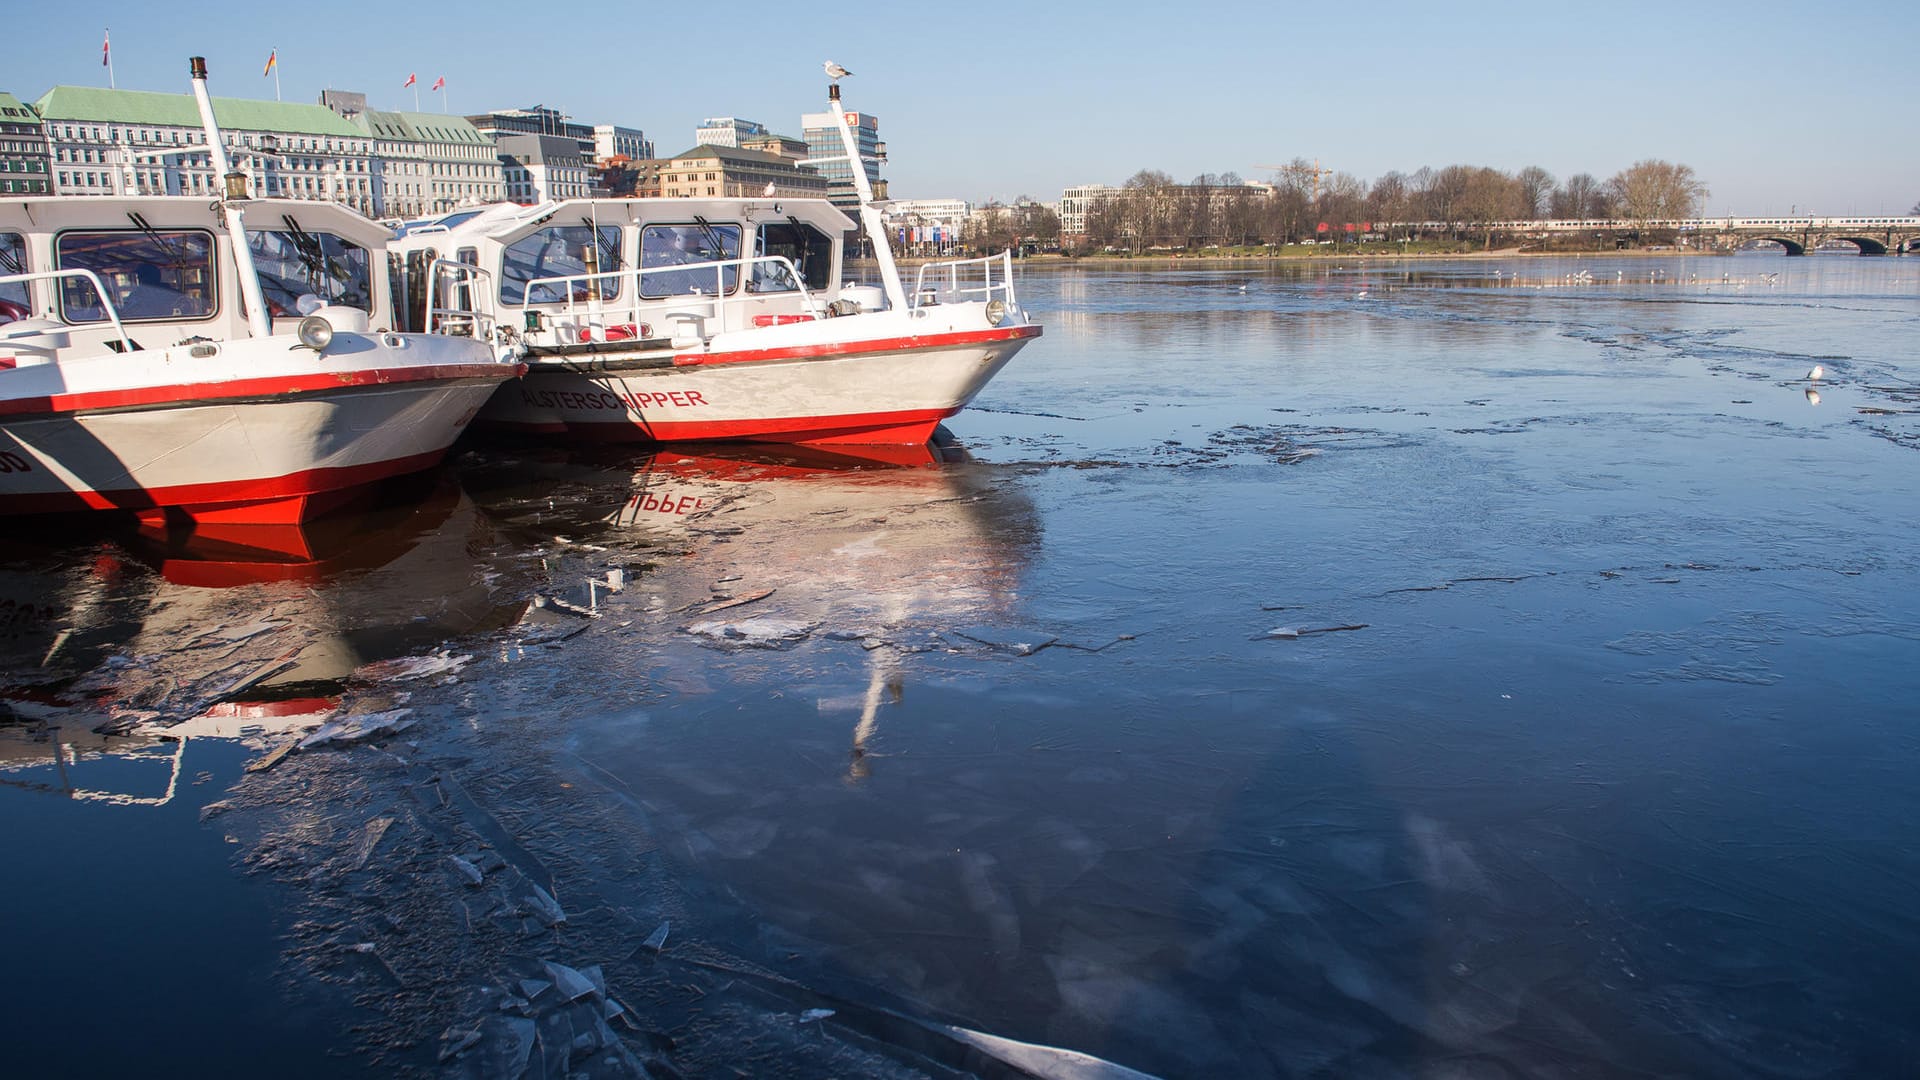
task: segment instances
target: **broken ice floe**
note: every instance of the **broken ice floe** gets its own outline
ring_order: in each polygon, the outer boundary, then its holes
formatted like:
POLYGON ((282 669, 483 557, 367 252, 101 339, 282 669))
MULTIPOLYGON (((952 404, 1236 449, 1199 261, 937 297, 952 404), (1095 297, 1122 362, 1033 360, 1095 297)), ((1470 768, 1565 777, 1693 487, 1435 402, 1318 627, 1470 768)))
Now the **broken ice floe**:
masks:
POLYGON ((806 621, 768 616, 762 616, 741 621, 705 620, 685 627, 685 632, 715 643, 765 648, 779 648, 799 642, 811 635, 818 624, 806 621))
POLYGON ((1254 636, 1251 640, 1296 639, 1308 635, 1360 630, 1366 629, 1368 624, 1346 624, 1342 625, 1317 627, 1294 627, 1288 626, 1276 627, 1262 634, 1254 636))
POLYGON ((669 933, 670 923, 664 920, 648 937, 643 943, 643 947, 648 950, 657 953, 663 949, 669 933))
POLYGON ((476 887, 483 883, 484 875, 480 869, 471 862, 458 855, 449 855, 449 861, 469 887, 476 887))
POLYGON ((536 884, 528 882, 530 894, 523 899, 529 913, 545 925, 551 927, 565 922, 567 917, 564 910, 551 894, 536 884))
POLYGON ((412 710, 407 707, 375 713, 362 714, 327 723, 299 742, 298 749, 303 750, 327 746, 346 746, 396 734, 412 726, 415 721, 404 719, 412 710))
POLYGON ((356 670, 355 677, 363 681, 385 682, 429 678, 454 674, 473 660, 472 656, 440 652, 424 656, 399 658, 369 663, 356 670))

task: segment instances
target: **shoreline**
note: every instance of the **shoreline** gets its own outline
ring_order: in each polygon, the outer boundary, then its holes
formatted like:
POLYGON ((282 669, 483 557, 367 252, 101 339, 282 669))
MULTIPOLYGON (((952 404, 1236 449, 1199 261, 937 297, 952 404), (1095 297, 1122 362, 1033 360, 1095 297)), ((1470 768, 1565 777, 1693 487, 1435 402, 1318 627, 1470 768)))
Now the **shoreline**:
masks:
MULTIPOLYGON (((1018 264, 1031 268, 1041 266, 1083 266, 1104 268, 1134 265, 1171 266, 1186 264, 1217 264, 1339 262, 1396 262, 1403 261, 1580 258, 1728 258, 1738 253, 1683 250, 1614 249, 1589 251, 1533 251, 1517 247, 1473 252, 1423 252, 1400 253, 1344 252, 1336 254, 1191 255, 1087 256, 1034 255, 1017 259, 1018 264)), ((915 266, 947 260, 937 257, 895 257, 897 266, 915 266)), ((868 262, 872 260, 849 260, 853 262, 868 262)))

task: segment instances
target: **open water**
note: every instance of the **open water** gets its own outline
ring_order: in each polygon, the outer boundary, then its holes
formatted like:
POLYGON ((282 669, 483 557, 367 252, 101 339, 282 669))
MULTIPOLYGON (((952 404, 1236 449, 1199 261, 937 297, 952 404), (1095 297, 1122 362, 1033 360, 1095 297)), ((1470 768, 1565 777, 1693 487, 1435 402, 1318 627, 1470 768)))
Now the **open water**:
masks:
POLYGON ((0 724, 0 863, 6 874, 5 1070, 15 1075, 1076 1076, 1554 1076, 1835 1077, 1912 1075, 1920 1031, 1920 788, 1920 261, 1744 256, 1029 271, 1021 296, 1048 328, 926 454, 843 461, 810 454, 469 448, 399 508, 285 536, 162 537, 10 527, 0 564, 6 717, 0 724), (318 724, 322 742, 272 757, 318 724))

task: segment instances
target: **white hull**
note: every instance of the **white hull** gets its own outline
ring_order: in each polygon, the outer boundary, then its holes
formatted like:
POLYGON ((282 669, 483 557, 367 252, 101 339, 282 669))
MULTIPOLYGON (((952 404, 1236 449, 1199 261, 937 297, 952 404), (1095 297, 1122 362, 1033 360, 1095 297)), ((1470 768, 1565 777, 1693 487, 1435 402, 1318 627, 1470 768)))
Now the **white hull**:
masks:
POLYGON ((417 335, 342 335, 327 355, 291 345, 289 336, 224 343, 212 357, 192 357, 187 349, 95 357, 0 371, 0 514, 91 510, 178 511, 197 520, 285 522, 324 512, 328 502, 381 479, 435 465, 500 382, 515 370, 491 360, 484 345, 471 340, 417 335))
POLYGON ((877 314, 718 335, 699 351, 611 352, 530 361, 527 376, 500 388, 476 423, 499 429, 593 441, 673 442, 711 440, 830 444, 922 443, 941 420, 960 412, 1026 342, 1041 332, 1036 325, 991 328, 982 317, 974 326, 945 327, 929 332, 903 318, 877 314))

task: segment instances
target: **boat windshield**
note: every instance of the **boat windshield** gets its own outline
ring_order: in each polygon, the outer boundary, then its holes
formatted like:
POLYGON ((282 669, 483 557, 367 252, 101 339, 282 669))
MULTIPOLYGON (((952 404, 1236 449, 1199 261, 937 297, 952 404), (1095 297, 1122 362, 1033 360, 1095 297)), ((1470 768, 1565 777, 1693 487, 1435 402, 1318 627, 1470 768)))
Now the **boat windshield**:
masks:
MULTIPOLYGON (((825 290, 831 282, 833 241, 830 237, 811 226, 796 221, 760 225, 756 239, 756 256, 782 256, 794 264, 809 290, 825 290)), ((750 287, 755 292, 783 291, 796 288, 788 275, 757 265, 750 287)))
POLYGON ((499 296, 504 304, 555 303, 567 300, 569 290, 574 300, 617 298, 621 287, 619 278, 603 278, 589 283, 586 276, 622 269, 620 227, 612 225, 591 226, 583 225, 550 225, 514 242, 503 251, 499 296), (580 277, 569 286, 549 281, 529 288, 530 283, 548 278, 580 277))
POLYGON ((368 251, 330 233, 300 231, 297 226, 286 230, 248 230, 249 246, 266 305, 274 317, 298 316, 297 302, 302 295, 314 295, 326 303, 348 306, 371 312, 372 301, 368 251))
MULTIPOLYGON (((62 269, 92 270, 108 288, 120 318, 127 321, 201 319, 214 315, 216 302, 213 235, 202 230, 137 230, 68 231, 58 235, 55 245, 55 264, 62 269)), ((60 282, 60 314, 69 323, 103 321, 106 317, 101 300, 90 282, 69 278, 60 282)))
MULTIPOLYGON (((27 287, 24 282, 0 284, 0 323, 28 317, 31 313, 27 287)), ((27 273, 27 266, 24 239, 21 235, 13 233, 0 233, 0 276, 27 273)))
POLYGON ((729 266, 717 272, 713 270, 660 271, 656 268, 739 259, 741 229, 738 225, 699 223, 644 226, 641 231, 641 266, 651 271, 642 278, 642 294, 650 298, 699 293, 709 294, 733 292, 738 275, 738 266, 729 266))

